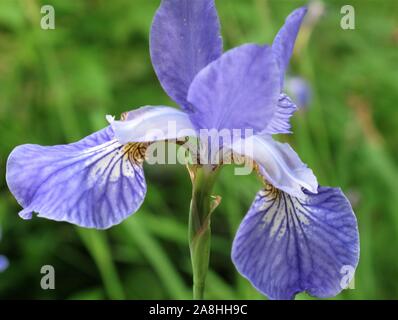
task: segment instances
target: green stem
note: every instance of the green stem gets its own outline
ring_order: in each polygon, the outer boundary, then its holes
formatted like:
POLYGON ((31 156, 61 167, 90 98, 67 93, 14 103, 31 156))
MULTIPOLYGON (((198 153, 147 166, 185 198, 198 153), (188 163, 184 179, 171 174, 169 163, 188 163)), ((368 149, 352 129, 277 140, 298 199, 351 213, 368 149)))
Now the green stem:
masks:
POLYGON ((205 282, 209 264, 210 252, 210 243, 211 237, 210 220, 211 214, 215 207, 218 203, 217 199, 214 199, 211 194, 217 173, 212 168, 204 166, 194 168, 191 172, 191 176, 193 185, 192 196, 189 219, 189 242, 193 274, 193 299, 200 300, 204 298, 205 282))

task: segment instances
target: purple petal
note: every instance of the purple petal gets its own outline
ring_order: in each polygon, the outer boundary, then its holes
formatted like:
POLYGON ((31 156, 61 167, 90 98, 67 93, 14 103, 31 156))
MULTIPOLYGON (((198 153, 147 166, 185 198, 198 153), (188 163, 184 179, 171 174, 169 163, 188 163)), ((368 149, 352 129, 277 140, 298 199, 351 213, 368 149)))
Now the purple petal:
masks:
POLYGON ((314 193, 317 192, 318 185, 317 180, 312 171, 305 163, 303 163, 295 151, 286 143, 281 143, 273 140, 271 136, 262 136, 256 135, 248 138, 235 141, 231 149, 237 154, 243 155, 253 160, 258 164, 259 172, 265 179, 269 183, 293 196, 304 198, 302 187, 314 193))
POLYGON ((196 136, 196 131, 188 116, 185 112, 174 108, 161 106, 147 106, 129 112, 125 114, 122 121, 114 121, 113 119, 109 119, 118 140, 122 144, 130 142, 149 142, 163 140, 172 140, 192 136, 196 136))
POLYGON ((293 101, 297 104, 299 108, 303 109, 307 107, 311 102, 312 96, 312 92, 310 84, 304 79, 300 77, 288 77, 286 80, 286 85, 285 83, 286 90, 292 98, 293 101))
POLYGON ((9 264, 9 261, 6 256, 0 255, 0 272, 2 272, 6 270, 8 268, 9 264))
POLYGON ((112 129, 108 127, 76 143, 49 147, 34 145, 23 145, 14 149, 8 159, 6 177, 9 188, 17 200, 24 209, 20 213, 21 218, 30 219, 33 212, 37 212, 39 216, 58 221, 66 221, 84 227, 103 229, 119 223, 137 210, 145 199, 146 187, 141 161, 133 161, 133 155, 139 145, 135 144, 123 146, 114 139, 112 129))
POLYGON ((277 57, 281 73, 280 74, 280 81, 281 89, 283 88, 284 76, 287 70, 291 56, 293 52, 295 42, 302 22, 304 17, 307 12, 307 7, 301 7, 301 8, 294 10, 286 19, 285 23, 276 36, 273 43, 272 48, 273 52, 277 57))
POLYGON ((253 286, 272 299, 292 299, 297 293, 305 291, 316 297, 331 297, 337 295, 342 289, 347 287, 354 274, 359 258, 359 238, 356 218, 348 201, 339 188, 320 187, 317 194, 312 194, 305 190, 307 197, 304 201, 293 197, 285 193, 272 188, 259 192, 252 206, 240 226, 233 244, 232 259, 238 271, 251 282, 253 286))
POLYGON ((151 31, 150 48, 152 62, 156 73, 162 86, 169 96, 179 104, 184 109, 190 108, 187 102, 187 95, 190 84, 199 71, 222 54, 222 39, 220 33, 220 26, 214 0, 163 0, 154 18, 151 31))
POLYGON ((292 116, 297 109, 297 107, 287 95, 282 93, 279 98, 276 110, 272 118, 272 119, 263 133, 268 134, 287 134, 291 133, 290 117, 292 116))
POLYGON ((194 110, 190 115, 192 121, 197 128, 216 129, 251 129, 255 132, 260 132, 266 127, 273 115, 280 91, 279 84, 279 73, 277 64, 270 48, 251 44, 247 44, 228 51, 201 71, 192 82, 188 95, 189 102, 193 104, 194 110))

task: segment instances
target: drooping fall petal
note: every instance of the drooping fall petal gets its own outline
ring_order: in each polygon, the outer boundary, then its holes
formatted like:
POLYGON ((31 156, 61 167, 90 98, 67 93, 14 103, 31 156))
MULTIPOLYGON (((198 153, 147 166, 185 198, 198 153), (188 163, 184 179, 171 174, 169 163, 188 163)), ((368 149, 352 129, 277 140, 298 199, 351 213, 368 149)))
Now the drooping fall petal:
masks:
POLYGON ((58 221, 66 221, 84 227, 102 229, 108 228, 119 223, 137 210, 143 202, 146 192, 146 185, 143 171, 142 162, 138 157, 143 152, 141 144, 121 145, 114 137, 113 130, 108 127, 76 143, 49 147, 34 145, 22 145, 14 149, 8 158, 6 178, 9 188, 23 209, 20 213, 21 218, 30 219, 33 212, 37 212, 38 216, 58 221))
POLYGON ((232 259, 238 271, 244 276, 261 292, 272 299, 293 299, 296 294, 305 291, 314 296, 323 298, 335 296, 350 283, 353 277, 359 258, 359 239, 356 219, 348 200, 344 196, 340 189, 320 187, 316 195, 305 190, 306 198, 302 201, 272 187, 258 193, 249 211, 240 225, 233 244, 232 259))

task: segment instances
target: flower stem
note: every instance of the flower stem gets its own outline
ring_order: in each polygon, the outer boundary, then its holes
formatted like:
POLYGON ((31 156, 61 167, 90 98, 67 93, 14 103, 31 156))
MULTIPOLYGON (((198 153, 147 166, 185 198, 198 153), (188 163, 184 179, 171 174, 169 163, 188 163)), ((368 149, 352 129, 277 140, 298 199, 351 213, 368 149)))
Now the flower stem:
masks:
POLYGON ((211 214, 219 202, 219 198, 214 199, 211 194, 217 173, 212 168, 201 166, 190 170, 193 187, 189 219, 189 243, 193 274, 193 297, 196 301, 204 299, 205 282, 209 264, 210 252, 210 243, 211 237, 210 220, 211 214))

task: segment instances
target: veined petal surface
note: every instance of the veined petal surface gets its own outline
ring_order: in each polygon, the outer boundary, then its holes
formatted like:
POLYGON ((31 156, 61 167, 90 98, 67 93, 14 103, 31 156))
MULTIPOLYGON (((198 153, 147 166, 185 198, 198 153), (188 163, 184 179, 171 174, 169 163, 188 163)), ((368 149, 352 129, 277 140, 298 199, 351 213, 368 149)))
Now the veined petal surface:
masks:
POLYGON ((171 98, 175 101, 184 109, 188 109, 187 95, 190 84, 199 71, 222 54, 222 40, 220 32, 220 25, 215 5, 214 0, 163 0, 154 18, 151 31, 150 44, 150 50, 152 62, 157 75, 162 86, 171 98))
POLYGON ((297 106, 285 93, 280 94, 276 110, 270 122, 267 127, 262 133, 269 134, 291 134, 291 128, 290 119, 293 114, 297 111, 297 106))
POLYGON ((352 279, 359 260, 359 239, 356 218, 348 201, 339 189, 324 187, 320 187, 317 194, 312 194, 305 190, 306 197, 303 201, 271 187, 266 190, 259 192, 239 228, 233 244, 232 259, 238 271, 244 276, 261 292, 272 299, 293 299, 297 293, 305 291, 314 296, 323 298, 337 295, 352 279))
POLYGON ((10 190, 24 209, 20 213, 21 218, 30 219, 33 212, 37 212, 38 216, 58 221, 66 221, 84 227, 102 229, 108 228, 119 223, 137 210, 143 202, 146 192, 146 185, 143 172, 142 163, 137 156, 142 153, 141 144, 131 144, 122 146, 114 137, 112 128, 108 127, 76 143, 49 147, 34 145, 23 145, 14 149, 8 158, 6 178, 10 190))
POLYGON ((246 44, 226 52, 218 59, 211 63, 196 76, 189 89, 188 100, 194 107, 190 115, 191 120, 197 128, 214 129, 220 130, 225 129, 251 129, 255 133, 263 131, 273 116, 280 92, 279 83, 279 69, 271 48, 252 44, 246 44))

